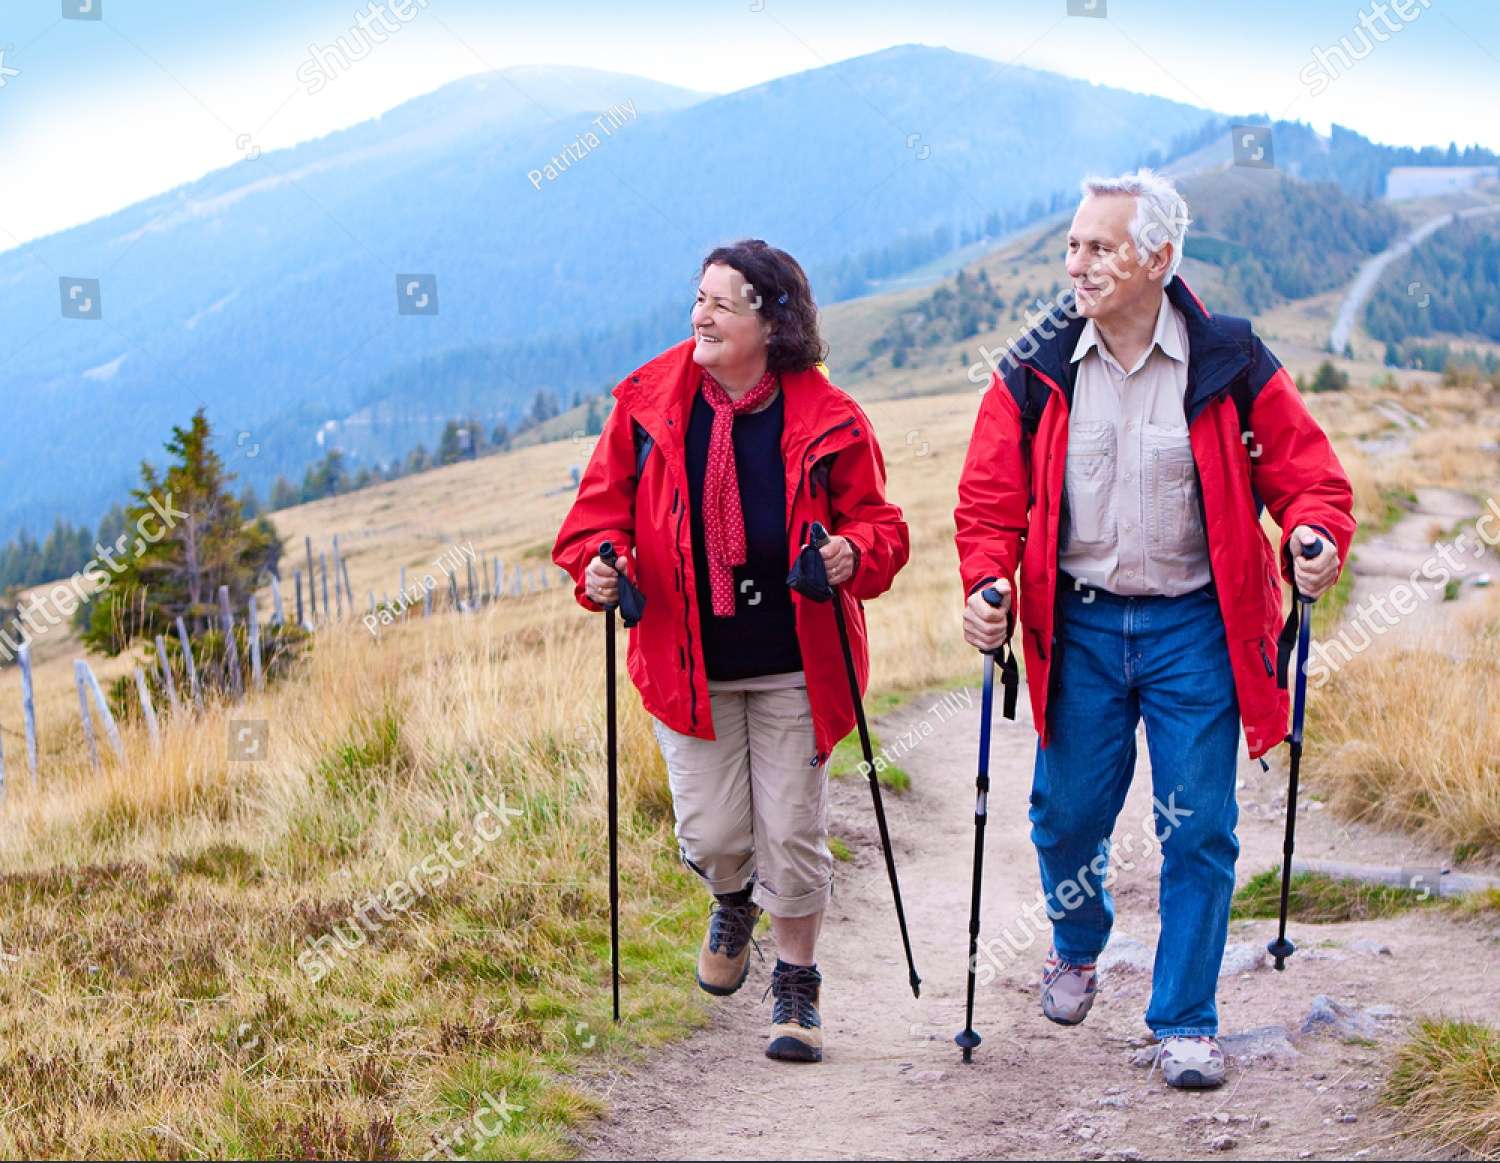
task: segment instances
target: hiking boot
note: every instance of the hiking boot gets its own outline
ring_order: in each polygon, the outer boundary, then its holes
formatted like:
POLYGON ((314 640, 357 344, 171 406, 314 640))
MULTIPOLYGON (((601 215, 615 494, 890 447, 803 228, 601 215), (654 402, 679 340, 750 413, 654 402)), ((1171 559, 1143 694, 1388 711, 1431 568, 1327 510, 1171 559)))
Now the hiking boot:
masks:
POLYGON ((1225 1065, 1223 1053, 1217 1038, 1208 1036, 1179 1036, 1162 1039, 1157 1061, 1165 1080, 1169 1086, 1186 1089, 1208 1089, 1218 1087, 1224 1081, 1225 1065))
POLYGON ((778 959, 768 991, 774 998, 772 1031, 765 1051, 768 1058, 792 1062, 820 1062, 822 1057, 821 1022, 817 1007, 820 995, 821 976, 815 966, 792 966, 778 959))
POLYGON ((1097 971, 1094 963, 1073 963, 1062 959, 1053 948, 1045 960, 1041 991, 1042 1009, 1045 1017, 1056 1023, 1069 1026, 1080 1024, 1086 1017, 1095 1000, 1097 984, 1097 971))
POLYGON ((762 910, 750 901, 750 888, 739 893, 719 895, 712 912, 697 964, 697 984, 705 991, 716 996, 730 996, 739 989, 748 976, 750 948, 754 944, 753 932, 762 910))

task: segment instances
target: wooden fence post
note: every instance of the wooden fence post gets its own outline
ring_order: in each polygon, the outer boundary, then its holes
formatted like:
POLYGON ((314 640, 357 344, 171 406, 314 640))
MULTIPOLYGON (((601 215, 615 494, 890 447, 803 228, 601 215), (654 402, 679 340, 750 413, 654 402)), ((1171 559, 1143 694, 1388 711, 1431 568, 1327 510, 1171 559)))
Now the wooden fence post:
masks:
POLYGON ((424 619, 430 616, 432 608, 432 589, 424 583, 423 614, 424 619))
MULTIPOLYGON (((352 617, 355 606, 355 599, 349 577, 347 558, 341 558, 340 565, 340 575, 352 617)), ((336 584, 340 580, 336 578, 336 584)))
POLYGON ((476 578, 472 557, 465 562, 466 567, 468 598, 470 609, 474 608, 476 604, 476 578))
POLYGON ((142 667, 138 666, 135 669, 135 680, 143 715, 145 719, 150 739, 153 749, 159 749, 160 743, 159 726, 152 701, 145 673, 142 667))
POLYGON ((504 596, 504 578, 503 563, 499 556, 494 556, 493 561, 494 593, 496 600, 504 596))
POLYGON ((453 609, 457 611, 460 607, 460 602, 456 574, 455 572, 449 571, 445 569, 449 582, 450 601, 453 609))
POLYGON ((279 627, 284 625, 284 614, 283 599, 279 574, 272 573, 271 578, 273 605, 273 613, 272 620, 273 624, 279 627))
MULTIPOLYGON (((332 550, 334 577, 334 591, 336 620, 343 622, 344 596, 341 580, 341 560, 338 543, 338 538, 336 534, 333 538, 333 546, 332 550)), ((350 602, 350 614, 353 615, 353 603, 350 602)))
POLYGON ((295 599, 296 605, 296 618, 298 626, 305 629, 307 624, 304 618, 302 574, 299 570, 294 572, 295 599))
POLYGON ((176 620, 176 625, 180 643, 183 651, 187 676, 189 680, 190 692, 196 708, 201 711, 204 705, 203 697, 190 640, 183 617, 179 615, 176 620))
POLYGON ((83 731, 93 767, 98 772, 102 767, 89 708, 85 672, 88 665, 82 660, 75 660, 75 681, 79 702, 83 731))
POLYGON ((256 690, 264 690, 264 676, 262 668, 261 646, 256 597, 252 594, 248 600, 248 640, 251 663, 252 682, 256 690))
POLYGON ((400 590, 404 598, 407 590, 407 567, 404 565, 400 565, 400 590))
POLYGON ((219 586, 219 600, 221 629, 225 639, 225 655, 231 687, 236 700, 240 699, 244 694, 243 679, 237 645, 234 634, 234 621, 230 602, 228 584, 219 586))
POLYGON ((158 634, 155 640, 159 667, 163 684, 168 696, 170 706, 174 714, 181 708, 176 688, 175 680, 167 653, 164 637, 158 634))
POLYGON ((18 657, 22 680, 23 708, 28 758, 33 790, 38 787, 38 744, 33 686, 32 663, 29 643, 19 648, 18 657))
POLYGON ((323 609, 323 616, 325 621, 330 620, 332 608, 329 599, 328 561, 326 552, 320 551, 319 558, 320 567, 323 609))
POLYGON ((304 536, 309 584, 309 591, 311 620, 315 624, 318 616, 317 601, 317 578, 311 546, 310 536, 304 536))
POLYGON ((123 763, 125 759, 124 745, 102 689, 89 664, 83 660, 78 660, 76 666, 81 667, 83 676, 91 692, 107 737, 118 759, 123 763))

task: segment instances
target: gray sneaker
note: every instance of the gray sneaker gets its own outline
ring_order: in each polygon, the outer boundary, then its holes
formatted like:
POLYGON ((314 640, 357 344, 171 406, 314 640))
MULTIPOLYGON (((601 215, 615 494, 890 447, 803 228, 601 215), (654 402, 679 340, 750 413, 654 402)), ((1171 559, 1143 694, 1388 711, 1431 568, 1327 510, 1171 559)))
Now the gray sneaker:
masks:
POLYGON ((1223 1084, 1225 1073, 1225 1062, 1223 1053, 1217 1038, 1208 1036, 1167 1037, 1162 1041, 1157 1060, 1165 1080, 1170 1087, 1188 1089, 1211 1089, 1223 1084))
POLYGON ((1087 1015, 1096 997, 1097 971, 1094 963, 1078 964, 1062 960, 1053 948, 1045 960, 1041 991, 1043 1016, 1056 1023, 1069 1026, 1081 1023, 1087 1015))

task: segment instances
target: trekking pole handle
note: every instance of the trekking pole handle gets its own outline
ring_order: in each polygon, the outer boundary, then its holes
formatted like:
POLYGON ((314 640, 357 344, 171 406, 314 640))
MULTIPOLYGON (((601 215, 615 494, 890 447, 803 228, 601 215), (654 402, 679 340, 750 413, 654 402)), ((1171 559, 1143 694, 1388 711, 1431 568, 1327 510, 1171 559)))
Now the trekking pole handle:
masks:
MULTIPOLYGON (((1304 559, 1312 560, 1321 555, 1324 547, 1323 539, 1319 538, 1312 544, 1304 544, 1300 546, 1299 553, 1304 559)), ((1305 597, 1298 589, 1296 595, 1297 599, 1306 604, 1312 604, 1317 599, 1305 597)))
POLYGON ((814 548, 821 549, 830 539, 829 534, 821 522, 813 521, 809 533, 809 544, 814 548))
MULTIPOLYGON (((603 562, 616 572, 620 572, 618 564, 618 554, 611 540, 605 540, 599 545, 598 555, 603 562)), ((614 609, 619 605, 617 601, 608 605, 606 609, 614 609)))
MULTIPOLYGON (((981 596, 986 603, 993 608, 998 609, 1002 608, 1004 604, 1004 597, 995 586, 991 585, 985 587, 981 592, 981 596)), ((1003 643, 992 650, 981 652, 986 654, 998 657, 1005 643, 1003 643)))

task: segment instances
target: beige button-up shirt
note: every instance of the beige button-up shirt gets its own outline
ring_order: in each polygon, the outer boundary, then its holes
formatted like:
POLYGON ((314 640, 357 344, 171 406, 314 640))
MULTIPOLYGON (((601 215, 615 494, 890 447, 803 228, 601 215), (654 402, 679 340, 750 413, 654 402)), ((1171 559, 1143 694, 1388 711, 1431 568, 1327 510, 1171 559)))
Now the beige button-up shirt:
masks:
POLYGON ((1070 421, 1065 483, 1072 532, 1058 559, 1061 569, 1084 582, 1121 595, 1181 595, 1210 582, 1210 566, 1199 501, 1199 488, 1184 411, 1189 349, 1186 328, 1180 313, 1163 297, 1151 345, 1133 368, 1126 372, 1107 349, 1092 319, 1087 322, 1072 357, 1077 369, 1070 421))

